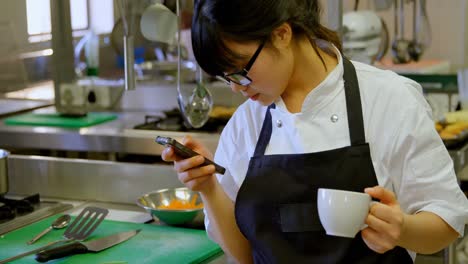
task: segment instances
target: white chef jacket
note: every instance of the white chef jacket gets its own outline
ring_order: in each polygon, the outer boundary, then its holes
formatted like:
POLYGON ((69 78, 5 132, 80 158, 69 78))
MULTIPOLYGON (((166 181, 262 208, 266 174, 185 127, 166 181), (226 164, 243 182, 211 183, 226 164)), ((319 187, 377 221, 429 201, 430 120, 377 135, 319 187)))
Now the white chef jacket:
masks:
MULTIPOLYGON (((435 213, 443 219, 462 236, 468 219, 468 201, 457 182, 452 160, 435 129, 431 114, 431 109, 423 96, 420 85, 391 71, 386 71, 358 62, 352 62, 356 69, 359 85, 362 104, 366 140, 370 146, 371 157, 379 185, 394 192, 404 212, 410 214, 425 211, 435 213)), ((350 142, 343 76, 343 62, 337 50, 339 62, 336 68, 315 88, 307 95, 300 113, 290 113, 280 97, 276 102, 276 109, 271 109, 273 127, 271 139, 264 155, 320 152, 349 146, 350 142)), ((222 132, 215 156, 215 162, 227 168, 225 174, 217 177, 228 196, 235 202, 237 193, 246 176, 249 160, 253 155, 262 126, 267 108, 254 101, 248 100, 239 107, 222 132)), ((209 235, 213 238, 207 216, 204 222, 209 235)), ((415 253, 410 251, 410 255, 415 259, 415 253)))

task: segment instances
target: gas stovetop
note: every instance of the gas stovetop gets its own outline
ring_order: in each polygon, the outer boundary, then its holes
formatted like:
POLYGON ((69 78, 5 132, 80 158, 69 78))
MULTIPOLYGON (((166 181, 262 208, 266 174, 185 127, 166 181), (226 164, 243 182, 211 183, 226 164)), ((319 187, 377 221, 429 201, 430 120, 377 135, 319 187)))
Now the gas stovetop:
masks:
POLYGON ((204 126, 200 128, 194 128, 190 127, 184 119, 179 109, 174 109, 169 111, 165 111, 164 115, 160 116, 156 115, 146 115, 144 119, 144 123, 135 126, 134 129, 151 130, 173 131, 188 132, 199 132, 220 133, 230 118, 216 118, 210 117, 204 126))
POLYGON ((18 199, 6 198, 4 196, 0 196, 0 236, 6 233, 37 221, 44 218, 64 211, 74 207, 70 204, 55 202, 41 201, 39 193, 18 199))
POLYGON ((4 197, 0 196, 0 224, 4 223, 13 219, 17 216, 25 215, 32 212, 38 207, 40 202, 40 197, 38 193, 33 195, 19 199, 8 199, 4 197))

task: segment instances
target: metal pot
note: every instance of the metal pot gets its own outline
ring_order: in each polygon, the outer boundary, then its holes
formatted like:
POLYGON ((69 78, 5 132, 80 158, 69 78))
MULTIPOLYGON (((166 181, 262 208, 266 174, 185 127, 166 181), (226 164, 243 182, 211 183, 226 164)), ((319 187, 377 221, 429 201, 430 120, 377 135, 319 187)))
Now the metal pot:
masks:
POLYGON ((7 170, 8 157, 10 153, 8 151, 1 149, 0 150, 0 196, 3 195, 8 192, 8 168, 7 170))

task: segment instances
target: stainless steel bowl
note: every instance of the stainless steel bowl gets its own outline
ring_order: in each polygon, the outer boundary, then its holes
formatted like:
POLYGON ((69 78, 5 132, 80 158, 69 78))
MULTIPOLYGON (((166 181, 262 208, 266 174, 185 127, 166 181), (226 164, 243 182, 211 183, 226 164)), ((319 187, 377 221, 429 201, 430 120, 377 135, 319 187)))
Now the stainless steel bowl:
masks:
POLYGON ((196 192, 192 191, 187 188, 183 187, 181 188, 175 188, 158 190, 146 194, 137 199, 137 205, 145 209, 150 213, 161 221, 169 225, 178 225, 189 224, 197 219, 203 219, 203 208, 195 209, 163 209, 157 208, 163 205, 168 205, 173 200, 177 200, 190 202, 197 193, 196 205, 202 202, 200 195, 196 192))

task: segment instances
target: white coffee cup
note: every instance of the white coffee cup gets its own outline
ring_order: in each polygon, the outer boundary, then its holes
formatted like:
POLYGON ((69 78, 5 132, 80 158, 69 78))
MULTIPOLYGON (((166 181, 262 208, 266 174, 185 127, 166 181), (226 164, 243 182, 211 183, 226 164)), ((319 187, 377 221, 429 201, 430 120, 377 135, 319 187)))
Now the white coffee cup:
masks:
POLYGON ((365 220, 369 212, 370 206, 372 202, 371 196, 365 193, 331 189, 319 188, 317 196, 317 202, 319 217, 322 225, 325 229, 327 235, 354 238, 358 232, 366 227, 365 220))

